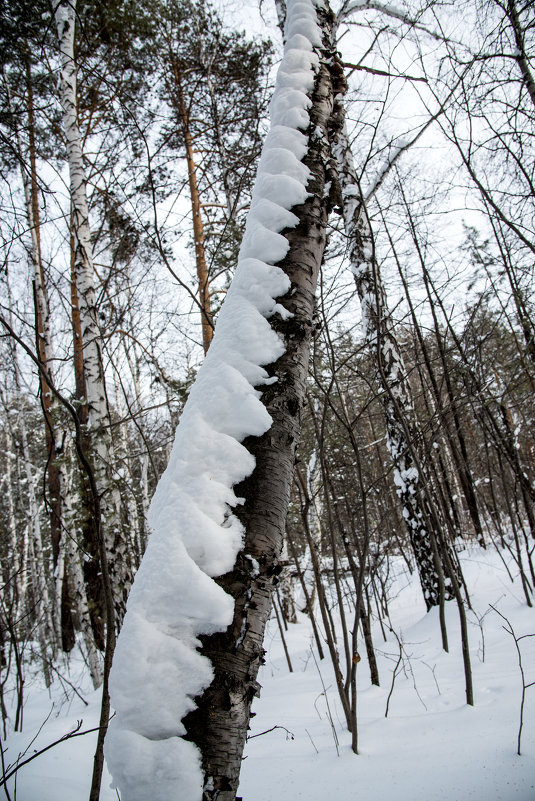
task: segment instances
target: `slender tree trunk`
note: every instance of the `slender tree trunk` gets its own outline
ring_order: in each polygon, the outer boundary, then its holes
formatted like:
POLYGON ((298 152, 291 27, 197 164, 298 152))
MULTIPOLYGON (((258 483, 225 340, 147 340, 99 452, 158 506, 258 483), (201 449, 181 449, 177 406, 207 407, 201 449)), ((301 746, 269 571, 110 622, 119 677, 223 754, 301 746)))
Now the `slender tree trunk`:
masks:
MULTIPOLYGON (((15 515, 15 501, 13 495, 13 476, 12 463, 16 456, 11 428, 8 424, 4 429, 6 462, 6 488, 4 496, 7 504, 6 520, 8 532, 9 550, 9 582, 4 578, 6 584, 5 593, 9 587, 11 598, 11 607, 16 621, 21 617, 20 611, 24 608, 25 594, 23 589, 25 585, 24 572, 24 549, 18 541, 17 532, 17 525, 15 515)), ((7 421, 9 420, 8 411, 2 395, 2 400, 7 421)))
MULTIPOLYGON (((78 618, 79 625, 85 645, 86 658, 94 688, 97 689, 102 683, 102 670, 100 657, 97 649, 89 607, 85 580, 82 565, 85 554, 80 552, 77 535, 77 517, 71 504, 72 492, 71 482, 63 470, 62 482, 66 490, 64 504, 64 513, 65 527, 68 532, 66 546, 66 561, 72 581, 74 602, 78 618)), ((69 452, 67 452, 64 461, 71 461, 69 452)))
POLYGON ((189 112, 185 102, 182 85, 182 76, 179 65, 175 59, 171 59, 177 100, 177 109, 182 126, 185 146, 193 221, 193 232, 200 306, 202 330, 202 337, 204 353, 206 354, 212 340, 214 328, 211 307, 210 285, 204 243, 204 233, 196 168, 194 157, 194 147, 190 129, 189 112))

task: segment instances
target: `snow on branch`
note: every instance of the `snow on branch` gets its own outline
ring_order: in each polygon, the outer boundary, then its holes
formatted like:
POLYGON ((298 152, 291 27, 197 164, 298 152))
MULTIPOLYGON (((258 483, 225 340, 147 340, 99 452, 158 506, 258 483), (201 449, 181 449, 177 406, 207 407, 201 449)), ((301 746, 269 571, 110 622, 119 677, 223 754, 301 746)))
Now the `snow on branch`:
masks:
POLYGON ((110 675, 110 695, 116 714, 110 725, 105 748, 107 763, 124 801, 167 801, 174 797, 186 801, 200 801, 202 790, 200 755, 195 745, 181 738, 185 731, 181 721, 195 706, 193 699, 212 682, 212 663, 198 652, 199 636, 224 630, 232 620, 233 600, 212 579, 232 569, 243 541, 243 529, 233 510, 240 502, 232 488, 254 470, 254 458, 241 443, 248 436, 259 436, 269 429, 272 420, 261 402, 258 388, 271 382, 264 367, 280 358, 285 348, 268 321, 271 315, 287 313, 275 300, 289 290, 289 280, 276 264, 285 257, 290 244, 280 232, 298 223, 290 208, 306 201, 309 170, 301 161, 307 152, 308 138, 302 131, 310 124, 308 112, 318 59, 313 47, 322 44, 313 0, 289 0, 286 24, 287 41, 271 105, 271 126, 262 153, 236 273, 217 322, 214 339, 189 396, 177 432, 170 461, 153 498, 148 519, 153 531, 131 592, 110 675))

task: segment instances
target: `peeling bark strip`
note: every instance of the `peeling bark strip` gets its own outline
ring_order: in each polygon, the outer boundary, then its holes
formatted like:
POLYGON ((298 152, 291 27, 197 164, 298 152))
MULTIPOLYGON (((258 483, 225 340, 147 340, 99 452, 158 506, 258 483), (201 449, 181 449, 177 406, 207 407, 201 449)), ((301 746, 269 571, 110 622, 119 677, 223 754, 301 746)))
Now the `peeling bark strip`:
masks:
POLYGON ((91 436, 93 468, 101 501, 102 518, 105 522, 105 535, 114 594, 116 617, 119 625, 124 614, 128 592, 132 581, 131 556, 120 522, 120 498, 111 476, 115 461, 110 430, 102 354, 102 342, 99 330, 95 295, 93 255, 90 236, 87 188, 77 110, 77 82, 74 52, 75 14, 76 0, 64 1, 58 4, 55 14, 61 58, 60 79, 59 85, 70 177, 70 190, 72 206, 72 225, 75 242, 74 272, 78 294, 83 354, 83 363, 88 405, 88 428, 91 436))
MULTIPOLYGON (((361 305, 365 338, 374 357, 378 384, 381 388, 387 435, 387 445, 394 467, 394 477, 416 562, 427 610, 440 603, 443 585, 446 598, 453 598, 453 586, 449 576, 444 577, 440 552, 443 539, 433 528, 433 514, 425 498, 417 455, 417 432, 414 424, 415 416, 408 376, 389 313, 386 295, 375 253, 373 235, 356 173, 344 123, 344 110, 342 102, 337 100, 335 112, 339 119, 338 132, 335 138, 333 150, 336 160, 343 202, 343 212, 350 253, 350 261, 361 305)), ((448 547, 444 540, 442 547, 448 547)))
POLYGON ((330 199, 324 190, 331 179, 334 95, 344 91, 343 71, 332 45, 333 14, 323 0, 294 0, 288 4, 287 41, 271 109, 271 127, 262 154, 236 273, 218 318, 214 338, 190 394, 179 425, 169 465, 157 489, 149 514, 153 532, 132 589, 110 676, 111 701, 117 712, 108 733, 105 757, 124 801, 202 801, 231 801, 235 800, 252 699, 258 690, 257 672, 263 658, 262 641, 277 575, 303 409, 317 277, 324 251, 330 199))

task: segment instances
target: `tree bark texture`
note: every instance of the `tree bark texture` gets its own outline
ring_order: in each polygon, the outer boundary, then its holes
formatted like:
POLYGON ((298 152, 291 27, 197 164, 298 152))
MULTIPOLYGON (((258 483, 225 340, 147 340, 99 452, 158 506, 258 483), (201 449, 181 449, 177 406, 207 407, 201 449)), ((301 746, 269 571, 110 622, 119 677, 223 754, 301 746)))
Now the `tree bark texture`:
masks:
POLYGON ((266 370, 278 380, 263 390, 262 400, 273 420, 271 428, 262 437, 249 437, 243 443, 256 459, 255 471, 234 490, 246 500, 237 513, 246 531, 245 544, 232 571, 216 580, 235 600, 234 620, 226 632, 202 637, 202 653, 210 658, 216 675, 213 682, 196 701, 198 708, 183 720, 189 737, 201 750, 205 780, 203 801, 234 801, 253 697, 258 694, 257 672, 263 660, 262 644, 265 625, 270 613, 272 592, 281 569, 279 562, 292 483, 296 447, 299 439, 311 338, 314 328, 314 306, 316 282, 324 251, 330 202, 323 192, 331 171, 330 143, 335 122, 332 115, 335 94, 344 91, 343 71, 332 45, 333 15, 329 8, 317 8, 317 15, 324 39, 309 114, 309 150, 303 161, 310 168, 309 200, 291 210, 299 219, 299 225, 284 233, 290 244, 290 251, 279 265, 290 278, 291 290, 279 301, 293 316, 287 320, 272 317, 272 324, 283 339, 286 349, 284 355, 266 370))

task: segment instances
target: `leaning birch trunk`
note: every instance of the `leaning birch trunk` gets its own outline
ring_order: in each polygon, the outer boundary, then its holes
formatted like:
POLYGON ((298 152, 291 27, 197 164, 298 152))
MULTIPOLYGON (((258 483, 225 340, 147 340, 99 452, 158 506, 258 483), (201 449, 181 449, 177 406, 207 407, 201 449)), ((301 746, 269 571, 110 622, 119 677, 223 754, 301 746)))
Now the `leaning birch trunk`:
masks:
POLYGON ((75 271, 82 331, 82 342, 88 406, 88 427, 90 435, 93 466, 98 491, 101 499, 102 519, 105 524, 104 536, 109 559, 110 578, 112 582, 117 624, 120 625, 126 606, 126 600, 132 580, 131 559, 129 545, 121 525, 121 504, 118 491, 113 481, 114 452, 111 434, 102 355, 102 340, 99 329, 95 296, 93 256, 90 237, 87 189, 77 111, 76 65, 74 59, 75 0, 58 4, 55 14, 61 57, 60 82, 60 96, 69 167, 73 228, 75 240, 75 271))
POLYGON ((364 334, 375 362, 377 379, 382 391, 381 396, 385 416, 388 448, 394 467, 394 477, 418 571, 427 609, 440 603, 441 584, 444 580, 446 597, 453 598, 451 580, 440 575, 442 568, 437 559, 437 553, 441 540, 433 531, 432 514, 424 495, 417 455, 417 433, 414 408, 407 373, 389 312, 386 295, 375 254, 373 235, 355 169, 345 127, 343 101, 337 101, 336 110, 341 119, 333 150, 337 165, 342 197, 344 219, 350 254, 350 262, 361 304, 364 334))
POLYGON ((323 189, 331 177, 330 140, 334 94, 344 91, 343 72, 332 44, 333 14, 325 4, 294 0, 288 4, 287 42, 271 107, 271 129, 264 146, 237 269, 218 319, 215 336, 188 398, 178 429, 169 465, 157 489, 149 517, 153 530, 130 596, 110 678, 111 701, 117 713, 109 728, 106 750, 108 764, 124 801, 202 801, 235 801, 252 700, 259 688, 256 678, 263 656, 262 641, 279 564, 305 393, 310 340, 314 329, 314 297, 317 277, 323 255, 330 202, 323 189))

